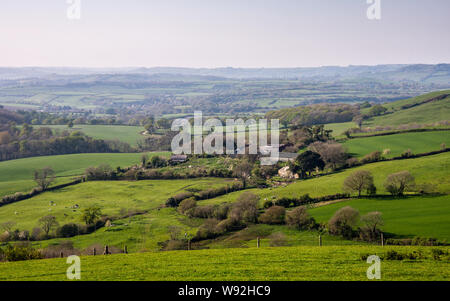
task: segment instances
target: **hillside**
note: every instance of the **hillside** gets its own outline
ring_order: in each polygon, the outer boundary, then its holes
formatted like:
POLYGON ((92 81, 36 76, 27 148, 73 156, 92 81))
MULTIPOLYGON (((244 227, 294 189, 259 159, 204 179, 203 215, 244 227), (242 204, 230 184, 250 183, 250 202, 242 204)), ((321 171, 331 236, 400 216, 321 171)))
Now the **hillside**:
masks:
POLYGON ((450 120, 450 90, 447 90, 423 95, 419 97, 404 100, 386 104, 384 106, 388 109, 388 113, 385 115, 375 117, 364 123, 364 126, 393 126, 404 125, 412 123, 424 124, 437 122, 446 120, 450 120))
MULTIPOLYGON (((424 255, 426 259, 414 260, 387 260, 382 263, 382 281, 405 280, 439 280, 444 281, 449 279, 450 271, 448 262, 444 261, 432 260, 431 249, 422 247, 378 247, 374 246, 366 247, 360 246, 340 247, 300 247, 229 249, 185 251, 156 252, 102 256, 89 256, 81 257, 81 281, 88 281, 98 280, 103 281, 119 280, 123 281, 132 280, 139 281, 146 280, 219 281, 278 281, 283 280, 287 281, 302 280, 312 281, 316 280, 339 281, 352 280, 367 281, 366 271, 369 265, 361 258, 361 254, 374 254, 382 256, 389 250, 394 250, 407 253, 420 252, 424 255)), ((64 259, 57 258, 53 259, 0 263, 0 280, 29 280, 62 281, 67 280, 66 271, 69 266, 64 259)), ((440 249, 449 250, 449 247, 440 249)))
MULTIPOLYGON (((52 156, 47 156, 27 158, 0 162, 0 196, 17 192, 21 192, 28 191, 37 185, 33 179, 33 174, 34 170, 49 166, 55 171, 56 179, 56 184, 68 181, 74 176, 81 175, 87 167, 96 166, 103 164, 108 164, 114 168, 118 166, 125 167, 139 163, 142 154, 138 153, 126 153, 102 154, 76 154, 52 156)), ((155 154, 166 154, 165 152, 155 154)))

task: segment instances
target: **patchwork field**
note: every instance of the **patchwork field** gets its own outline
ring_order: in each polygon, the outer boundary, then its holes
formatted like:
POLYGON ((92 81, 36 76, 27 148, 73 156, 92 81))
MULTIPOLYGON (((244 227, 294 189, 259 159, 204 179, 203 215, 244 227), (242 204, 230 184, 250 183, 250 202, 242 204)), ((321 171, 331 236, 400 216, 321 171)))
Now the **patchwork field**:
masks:
POLYGON ((404 133, 400 134, 381 136, 362 138, 350 139, 344 142, 343 144, 351 154, 357 157, 362 157, 365 155, 377 150, 382 152, 387 149, 391 150, 385 157, 390 158, 400 156, 405 151, 409 149, 415 154, 423 153, 433 151, 440 150, 443 143, 447 146, 450 146, 450 131, 434 131, 432 132, 404 133))
MULTIPOLYGON (((96 280, 102 281, 111 280, 161 280, 198 281, 202 280, 239 281, 248 280, 253 281, 306 280, 310 281, 317 280, 337 281, 352 280, 367 280, 366 271, 370 265, 360 258, 362 254, 372 254, 382 256, 389 250, 394 250, 406 253, 415 251, 423 254, 424 259, 408 260, 382 260, 381 267, 381 281, 404 280, 437 280, 444 281, 450 279, 450 265, 448 261, 432 259, 431 248, 423 247, 407 247, 341 246, 339 247, 301 247, 261 248, 185 251, 155 252, 101 256, 91 256, 81 257, 81 280, 85 281, 96 280)), ((0 280, 49 280, 60 281, 67 280, 66 271, 69 266, 63 258, 0 263, 0 280)), ((450 249, 441 247, 444 251, 450 249)))
POLYGON ((143 139, 145 137, 139 133, 145 130, 144 128, 139 126, 133 126, 111 125, 82 125, 76 124, 73 128, 69 129, 66 125, 34 125, 34 127, 47 127, 57 131, 69 130, 70 131, 81 131, 88 136, 98 139, 111 140, 118 140, 129 144, 132 146, 136 146, 138 141, 143 139))

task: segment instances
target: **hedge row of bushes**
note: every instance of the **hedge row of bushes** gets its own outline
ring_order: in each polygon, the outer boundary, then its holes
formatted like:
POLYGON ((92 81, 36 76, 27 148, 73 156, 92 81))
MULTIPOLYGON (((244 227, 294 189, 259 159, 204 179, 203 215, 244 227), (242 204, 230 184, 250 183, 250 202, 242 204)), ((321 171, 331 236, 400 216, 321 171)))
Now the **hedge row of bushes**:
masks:
POLYGON ((180 193, 174 196, 169 198, 165 203, 167 207, 178 207, 183 200, 191 198, 195 200, 201 200, 208 199, 227 194, 236 191, 242 190, 244 185, 240 182, 235 182, 235 183, 221 187, 217 188, 213 188, 197 192, 188 192, 190 191, 180 193))
POLYGON ((323 196, 314 198, 309 196, 309 194, 302 195, 298 198, 291 198, 285 197, 278 199, 274 201, 268 200, 264 203, 263 207, 267 209, 273 206, 279 206, 287 208, 296 207, 304 205, 322 202, 327 201, 349 198, 351 194, 345 193, 338 193, 336 194, 323 196))

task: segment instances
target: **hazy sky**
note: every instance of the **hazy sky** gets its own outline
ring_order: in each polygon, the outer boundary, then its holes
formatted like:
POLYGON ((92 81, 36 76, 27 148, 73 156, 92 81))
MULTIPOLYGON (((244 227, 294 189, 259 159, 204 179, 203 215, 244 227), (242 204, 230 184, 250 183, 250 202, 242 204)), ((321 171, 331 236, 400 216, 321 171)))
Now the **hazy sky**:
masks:
POLYGON ((368 20, 366 13, 368 7, 367 0, 120 0, 81 0, 81 20, 68 20, 66 11, 69 5, 65 0, 0 0, 0 66, 59 66, 104 67, 145 66, 223 67, 299 67, 306 66, 408 63, 450 63, 450 0, 381 0, 381 21, 368 20))

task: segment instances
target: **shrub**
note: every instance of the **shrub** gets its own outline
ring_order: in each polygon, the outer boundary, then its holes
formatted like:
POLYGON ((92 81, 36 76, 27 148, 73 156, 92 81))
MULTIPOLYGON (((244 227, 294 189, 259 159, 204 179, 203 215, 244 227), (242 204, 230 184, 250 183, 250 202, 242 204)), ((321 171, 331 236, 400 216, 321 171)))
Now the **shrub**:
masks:
POLYGON ((221 234, 232 231, 239 230, 245 227, 245 224, 244 224, 237 220, 230 218, 223 220, 217 224, 217 225, 215 229, 216 233, 221 234))
POLYGON ((368 163, 377 162, 383 159, 382 154, 380 151, 375 151, 371 153, 366 155, 361 159, 361 163, 365 164, 368 163))
POLYGON ((305 229, 311 229, 315 227, 316 223, 313 217, 311 217, 307 211, 305 206, 300 206, 287 213, 286 218, 286 223, 290 226, 300 230, 305 229))
POLYGON ((293 202, 293 200, 289 198, 285 197, 282 198, 275 201, 275 203, 276 206, 279 206, 287 208, 291 207, 291 205, 293 202))
POLYGON ((269 224, 283 224, 285 219, 286 211, 284 207, 278 206, 273 206, 268 209, 259 217, 259 221, 260 223, 269 224))
POLYGON ((379 226, 383 225, 384 223, 383 224, 382 214, 379 212, 370 212, 365 215, 361 217, 361 221, 364 225, 360 228, 360 237, 362 240, 369 241, 378 241, 381 231, 380 232, 379 226))
POLYGON ((77 224, 73 223, 69 223, 60 227, 57 231, 57 235, 60 237, 69 238, 67 237, 72 237, 78 235, 79 231, 79 228, 77 224))
POLYGON ((167 251, 174 250, 186 250, 187 248, 187 242, 183 240, 169 240, 165 245, 163 249, 163 250, 167 251))
POLYGON ((193 197, 194 194, 191 192, 183 192, 169 198, 166 202, 166 206, 171 207, 178 207, 182 200, 183 201, 185 199, 192 197, 193 197))
POLYGON ((18 261, 34 259, 40 259, 43 257, 41 253, 37 250, 33 248, 32 248, 30 244, 26 244, 20 243, 22 244, 9 245, 4 249, 3 256, 4 260, 9 261, 18 261))
POLYGON ((207 205, 203 206, 197 206, 193 208, 192 208, 186 212, 187 215, 192 218, 194 217, 199 218, 210 218, 213 216, 215 207, 213 206, 215 205, 207 205))
POLYGON ((401 172, 390 174, 387 178, 384 184, 386 190, 390 193, 395 196, 401 196, 406 191, 410 191, 414 189, 415 185, 415 180, 413 176, 407 171, 401 171, 401 172))
POLYGON ((355 226, 358 221, 359 217, 359 212, 350 206, 346 206, 338 210, 329 221, 328 227, 330 234, 343 236, 345 238, 349 239, 353 237, 353 226, 355 226))
POLYGON ((214 209, 213 215, 212 217, 219 220, 223 220, 227 218, 230 211, 232 207, 232 204, 228 203, 222 203, 222 204, 215 206, 214 209))
POLYGON ((194 198, 189 198, 185 199, 179 204, 178 211, 183 214, 187 212, 187 211, 196 207, 196 202, 194 198))

